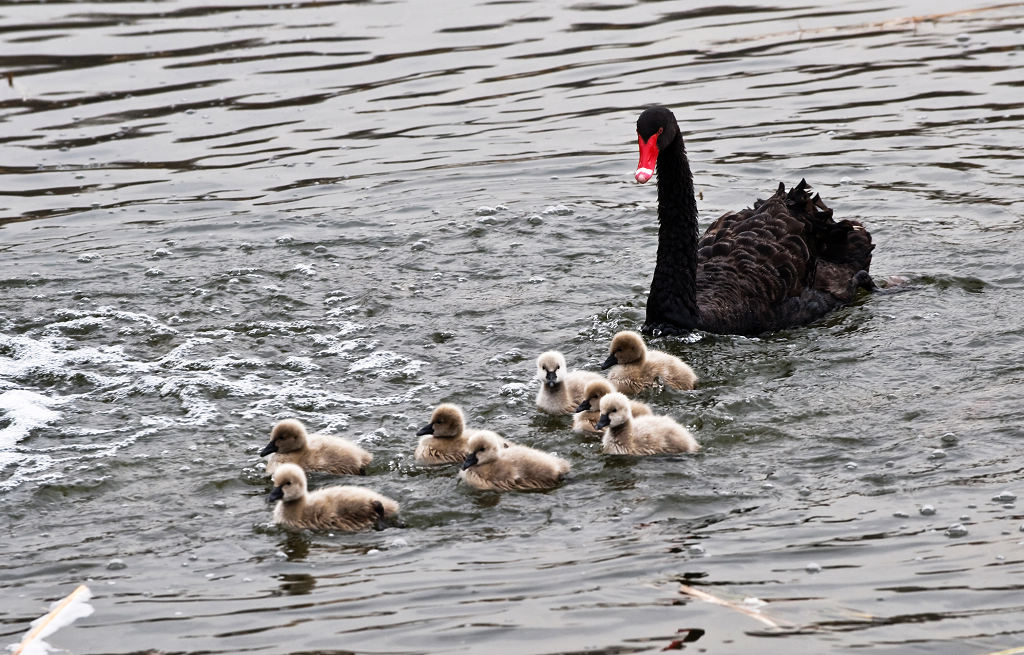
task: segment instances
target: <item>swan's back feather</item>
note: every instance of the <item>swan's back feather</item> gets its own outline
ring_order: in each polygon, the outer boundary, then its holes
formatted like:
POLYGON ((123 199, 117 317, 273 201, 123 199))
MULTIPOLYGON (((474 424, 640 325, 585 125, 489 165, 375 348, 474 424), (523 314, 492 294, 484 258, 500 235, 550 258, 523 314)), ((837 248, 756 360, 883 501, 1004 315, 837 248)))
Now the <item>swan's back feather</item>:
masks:
POLYGON ((811 196, 807 182, 803 180, 787 193, 783 183, 772 197, 754 202, 754 207, 723 215, 710 226, 698 243, 696 287, 701 327, 712 332, 752 334, 807 322, 838 306, 850 303, 859 286, 870 286, 869 269, 873 247, 869 233, 856 221, 833 221, 832 212, 817 195, 811 196))

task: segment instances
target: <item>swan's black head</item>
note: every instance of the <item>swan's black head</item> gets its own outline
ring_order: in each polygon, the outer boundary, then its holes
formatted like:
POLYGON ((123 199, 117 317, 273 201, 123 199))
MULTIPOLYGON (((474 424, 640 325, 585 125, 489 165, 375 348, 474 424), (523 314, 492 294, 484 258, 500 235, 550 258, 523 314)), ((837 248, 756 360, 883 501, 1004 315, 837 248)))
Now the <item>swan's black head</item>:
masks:
POLYGON ((634 178, 641 184, 646 182, 653 176, 659 153, 679 137, 679 129, 675 116, 668 108, 661 106, 655 106, 647 109, 639 116, 637 123, 637 130, 639 141, 640 159, 634 178))

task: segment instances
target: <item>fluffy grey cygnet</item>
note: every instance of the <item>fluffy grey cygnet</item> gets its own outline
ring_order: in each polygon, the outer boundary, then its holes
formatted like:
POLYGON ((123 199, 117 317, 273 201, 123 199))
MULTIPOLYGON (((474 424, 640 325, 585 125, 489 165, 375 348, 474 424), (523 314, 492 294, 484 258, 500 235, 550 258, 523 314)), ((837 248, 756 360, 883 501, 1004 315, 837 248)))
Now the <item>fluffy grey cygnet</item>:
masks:
POLYGON ((601 415, 596 427, 605 429, 602 441, 602 451, 607 454, 634 455, 649 455, 667 453, 690 453, 699 450, 699 445, 691 433, 668 416, 645 415, 634 418, 631 412, 629 399, 623 394, 617 392, 606 395, 602 398, 600 407, 601 415))
POLYGON ((272 475, 279 466, 285 463, 294 463, 307 472, 322 472, 336 474, 365 474, 365 469, 372 459, 372 454, 349 440, 336 436, 320 434, 309 435, 301 422, 295 419, 286 419, 276 424, 272 430, 270 443, 260 452, 261 458, 270 455, 266 466, 268 475, 272 475))
POLYGON ((548 489, 558 486, 569 472, 570 466, 567 461, 554 455, 521 445, 508 444, 496 433, 484 430, 469 439, 470 453, 463 463, 460 478, 477 489, 506 491, 515 490, 535 490, 548 489))
POLYGON ((275 523, 297 529, 332 529, 348 531, 358 531, 373 528, 380 528, 397 520, 399 509, 397 502, 372 490, 356 486, 331 486, 308 492, 305 472, 295 464, 285 463, 278 466, 273 476, 274 487, 269 496, 269 501, 277 501, 273 514, 275 523))
POLYGON ((607 376, 621 393, 635 393, 654 386, 661 382, 675 389, 688 390, 695 388, 697 377, 692 368, 677 357, 657 350, 648 350, 640 334, 632 331, 621 331, 614 336, 609 349, 610 353, 601 369, 607 369, 607 376))
POLYGON ((557 415, 571 414, 583 399, 584 388, 591 381, 603 379, 599 373, 584 371, 568 371, 565 357, 559 351, 547 351, 537 357, 537 377, 542 382, 536 398, 537 407, 544 412, 557 415))

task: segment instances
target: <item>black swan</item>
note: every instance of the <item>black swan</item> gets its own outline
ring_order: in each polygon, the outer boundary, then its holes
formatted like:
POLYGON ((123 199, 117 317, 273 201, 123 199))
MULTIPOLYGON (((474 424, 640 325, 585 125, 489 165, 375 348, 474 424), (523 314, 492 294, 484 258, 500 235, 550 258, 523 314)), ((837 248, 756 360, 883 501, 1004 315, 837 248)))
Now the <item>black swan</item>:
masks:
POLYGON ((635 178, 640 184, 649 181, 657 164, 658 186, 659 243, 643 332, 650 334, 679 334, 701 329, 713 333, 750 335, 804 324, 852 301, 859 288, 875 288, 868 272, 873 246, 869 232, 856 220, 833 221, 831 211, 803 179, 787 193, 782 182, 772 197, 754 202, 754 207, 723 215, 698 239, 697 209, 691 171, 675 115, 666 107, 656 106, 643 111, 637 122, 640 156, 635 178))

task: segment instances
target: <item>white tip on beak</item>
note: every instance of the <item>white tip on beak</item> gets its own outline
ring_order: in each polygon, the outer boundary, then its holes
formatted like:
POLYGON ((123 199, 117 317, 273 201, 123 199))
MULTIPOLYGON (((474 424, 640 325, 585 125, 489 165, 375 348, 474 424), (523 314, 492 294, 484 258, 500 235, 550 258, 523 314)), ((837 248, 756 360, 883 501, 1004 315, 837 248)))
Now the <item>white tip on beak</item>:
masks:
POLYGON ((647 182, 653 175, 654 171, 648 168, 638 168, 635 173, 635 178, 638 183, 642 184, 647 182))

